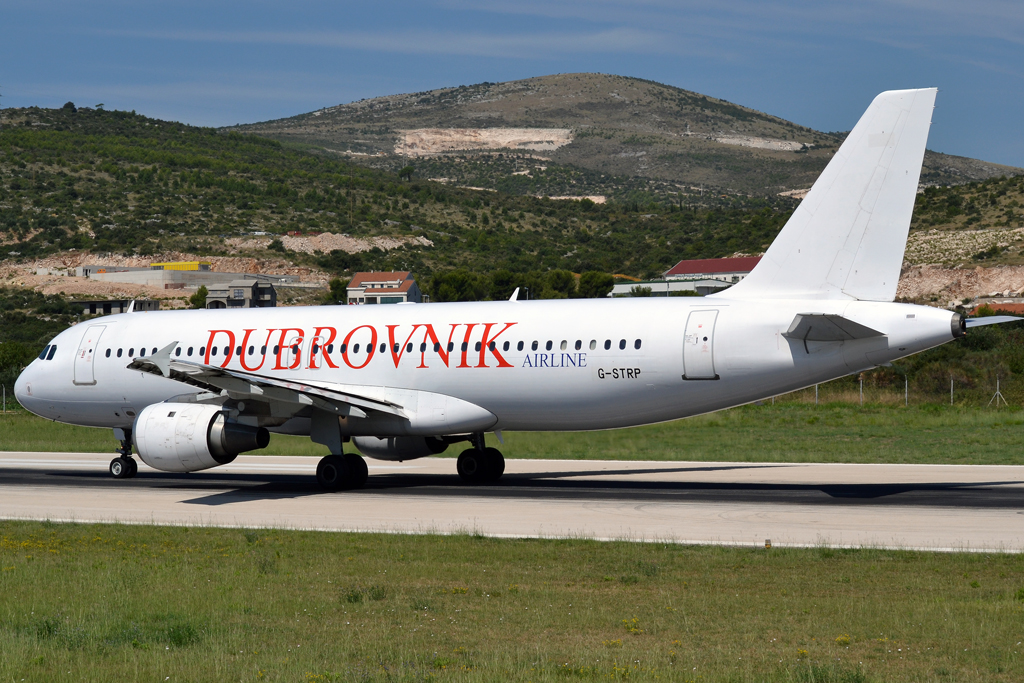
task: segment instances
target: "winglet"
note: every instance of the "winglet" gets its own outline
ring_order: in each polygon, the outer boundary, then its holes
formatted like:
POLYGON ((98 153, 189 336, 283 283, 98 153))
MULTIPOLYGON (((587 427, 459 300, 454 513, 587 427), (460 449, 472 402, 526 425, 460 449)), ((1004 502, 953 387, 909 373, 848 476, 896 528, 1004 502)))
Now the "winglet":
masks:
POLYGON ((518 296, 520 289, 521 288, 517 287, 512 294, 509 299, 510 302, 518 300, 518 296))
POLYGON ((175 341, 160 349, 157 353, 152 355, 149 360, 156 366, 164 377, 170 377, 170 355, 179 343, 175 341))
POLYGON ((128 308, 126 312, 126 313, 130 313, 134 312, 135 300, 132 300, 129 304, 128 308))

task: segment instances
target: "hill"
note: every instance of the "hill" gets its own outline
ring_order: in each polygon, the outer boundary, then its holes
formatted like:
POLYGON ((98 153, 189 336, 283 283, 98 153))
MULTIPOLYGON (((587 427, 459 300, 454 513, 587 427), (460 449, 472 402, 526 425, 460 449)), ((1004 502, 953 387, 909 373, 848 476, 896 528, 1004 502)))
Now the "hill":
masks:
MULTIPOLYGON (((329 156, 309 154, 270 139, 150 119, 133 113, 74 108, 71 104, 63 109, 4 109, 0 137, 0 241, 9 266, 58 257, 72 265, 88 258, 102 260, 107 253, 129 257, 234 256, 266 261, 269 257, 339 275, 359 269, 411 269, 424 279, 436 271, 463 268, 481 273, 501 269, 517 273, 554 270, 599 271, 645 277, 663 272, 681 258, 713 257, 764 249, 795 205, 794 200, 695 195, 666 202, 596 204, 589 201, 561 201, 454 187, 369 168, 329 156)), ((16 285, 24 270, 8 271, 4 278, 16 285)))
MULTIPOLYGON (((542 195, 604 195, 621 201, 649 194, 662 197, 708 190, 766 196, 809 187, 842 141, 842 134, 822 133, 734 103, 654 82, 611 75, 583 73, 547 76, 503 83, 487 83, 369 99, 283 119, 228 128, 313 147, 372 167, 395 170, 412 163, 421 177, 442 179, 453 184, 485 187, 511 193, 542 195)), ((1019 174, 1024 170, 928 151, 921 181, 928 185, 946 185, 1019 174)))

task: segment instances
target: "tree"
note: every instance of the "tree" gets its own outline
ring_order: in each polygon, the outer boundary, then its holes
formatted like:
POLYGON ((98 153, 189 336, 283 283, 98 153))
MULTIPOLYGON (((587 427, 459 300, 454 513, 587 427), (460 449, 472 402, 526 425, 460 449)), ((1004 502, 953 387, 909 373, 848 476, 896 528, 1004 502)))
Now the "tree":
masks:
POLYGON ((553 270, 548 273, 548 286, 553 292, 551 298, 569 298, 576 295, 577 287, 576 279, 570 271, 562 270, 553 270))
POLYGON ((402 179, 407 181, 411 181, 411 177, 415 171, 415 167, 411 165, 407 165, 398 171, 398 176, 402 179))
POLYGON ((347 279, 343 280, 339 278, 332 278, 329 283, 329 292, 325 294, 322 302, 326 305, 332 305, 336 304, 343 305, 347 303, 347 287, 350 281, 347 279))
POLYGON ((647 286, 635 285, 630 290, 630 295, 633 297, 651 297, 653 291, 651 287, 647 286))
POLYGON ((77 109, 73 102, 69 101, 63 105, 62 109, 71 111, 73 113, 77 112, 77 109))
POLYGON ((202 284, 197 291, 189 298, 189 302, 192 309, 202 309, 206 307, 206 303, 208 292, 207 288, 202 284))
POLYGON ((614 287, 614 279, 612 275, 597 271, 588 271, 581 274, 577 291, 580 298, 600 298, 607 297, 611 292, 614 287))
POLYGON ((490 283, 486 277, 474 274, 464 269, 435 273, 431 283, 431 291, 432 299, 437 302, 478 301, 485 300, 488 296, 490 283))

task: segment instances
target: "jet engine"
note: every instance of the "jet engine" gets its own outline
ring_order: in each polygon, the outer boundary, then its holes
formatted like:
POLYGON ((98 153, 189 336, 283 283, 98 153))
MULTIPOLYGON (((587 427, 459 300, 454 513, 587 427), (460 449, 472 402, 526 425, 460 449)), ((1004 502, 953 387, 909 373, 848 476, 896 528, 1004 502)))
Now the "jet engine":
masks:
POLYGON ((221 406, 190 403, 159 403, 148 406, 137 416, 133 430, 134 445, 142 461, 153 468, 170 472, 193 472, 232 462, 239 453, 266 447, 270 441, 268 429, 231 421, 227 412, 221 406))
POLYGON ((398 461, 409 460, 439 454, 447 449, 448 443, 443 439, 436 437, 415 437, 411 436, 391 437, 375 437, 357 436, 352 438, 353 443, 364 455, 379 460, 398 461))

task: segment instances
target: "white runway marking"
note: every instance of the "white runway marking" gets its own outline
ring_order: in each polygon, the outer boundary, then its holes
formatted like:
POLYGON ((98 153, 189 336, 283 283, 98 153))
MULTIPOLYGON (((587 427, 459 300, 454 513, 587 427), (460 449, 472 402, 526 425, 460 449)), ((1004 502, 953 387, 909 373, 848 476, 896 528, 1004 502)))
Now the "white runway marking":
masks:
POLYGON ((161 474, 141 464, 139 478, 119 481, 108 478, 106 455, 0 452, 0 518, 241 527, 261 527, 402 533, 480 533, 501 537, 569 537, 761 546, 769 538, 774 546, 876 546, 913 549, 988 551, 1024 550, 1024 466, 826 465, 810 464, 509 460, 502 484, 486 487, 466 486, 457 479, 454 460, 432 458, 402 463, 369 463, 372 484, 361 492, 321 493, 312 481, 317 458, 243 455, 229 465, 199 473, 176 475, 161 474))

